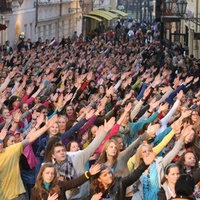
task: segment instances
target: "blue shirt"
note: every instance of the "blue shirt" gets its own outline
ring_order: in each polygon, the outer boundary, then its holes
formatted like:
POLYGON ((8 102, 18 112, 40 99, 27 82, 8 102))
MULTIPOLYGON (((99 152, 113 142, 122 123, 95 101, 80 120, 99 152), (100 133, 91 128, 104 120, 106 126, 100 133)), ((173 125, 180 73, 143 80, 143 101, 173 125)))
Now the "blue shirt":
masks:
POLYGON ((142 175, 143 188, 143 192, 144 200, 157 200, 157 193, 159 190, 158 174, 157 173, 156 163, 154 161, 154 163, 150 165, 150 167, 148 175, 147 176, 144 172, 142 175))

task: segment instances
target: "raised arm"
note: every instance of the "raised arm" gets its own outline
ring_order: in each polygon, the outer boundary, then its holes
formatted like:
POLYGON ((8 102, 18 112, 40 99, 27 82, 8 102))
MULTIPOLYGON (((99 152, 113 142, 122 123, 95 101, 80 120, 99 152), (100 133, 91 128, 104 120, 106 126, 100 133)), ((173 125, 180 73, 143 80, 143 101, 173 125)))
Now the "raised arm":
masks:
POLYGON ((144 162, 141 163, 137 169, 131 172, 131 174, 123 178, 122 179, 122 185, 124 189, 129 186, 133 184, 136 180, 137 181, 142 174, 149 166, 154 160, 155 159, 155 155, 154 153, 150 153, 149 156, 144 158, 144 162))
MULTIPOLYGON (((30 132, 25 139, 25 140, 22 141, 23 148, 25 148, 29 143, 33 142, 38 138, 50 128, 57 120, 57 115, 54 115, 50 120, 46 121, 46 122, 45 126, 44 126, 38 130, 34 131, 35 132, 30 132)), ((39 117, 42 122, 44 118, 44 117, 43 113, 42 115, 41 113, 39 117)))
POLYGON ((185 141, 186 136, 190 134, 194 134, 192 133, 190 133, 192 129, 192 126, 188 126, 188 127, 182 130, 181 135, 179 139, 176 144, 170 152, 163 158, 162 163, 164 167, 171 162, 178 153, 182 148, 185 141))
POLYGON ((94 165, 90 167, 89 171, 86 171, 83 175, 71 180, 67 181, 65 181, 65 180, 61 182, 60 180, 59 184, 60 185, 66 190, 64 191, 69 190, 75 188, 81 185, 85 182, 89 180, 89 179, 100 171, 101 165, 99 164, 95 165, 94 165))
POLYGON ((143 98, 140 99, 140 100, 132 111, 130 116, 131 120, 132 121, 133 121, 135 117, 136 117, 140 110, 143 104, 150 93, 152 91, 149 89, 147 89, 144 91, 143 98))
POLYGON ((76 156, 76 160, 73 161, 74 164, 79 164, 80 162, 82 163, 86 163, 89 159, 90 157, 96 150, 102 142, 106 136, 109 131, 110 131, 113 126, 115 122, 115 118, 113 116, 107 123, 105 120, 104 125, 104 126, 99 127, 98 134, 90 144, 81 152, 76 156))
POLYGON ((9 73, 9 74, 2 85, 0 87, 0 92, 4 91, 8 85, 10 81, 12 78, 13 77, 14 77, 16 73, 16 69, 13 69, 13 71, 9 73))
POLYGON ((84 120, 81 120, 75 125, 70 129, 61 135, 61 138, 62 142, 63 142, 73 134, 77 131, 81 129, 80 128, 84 125, 87 120, 86 119, 82 119, 84 120))

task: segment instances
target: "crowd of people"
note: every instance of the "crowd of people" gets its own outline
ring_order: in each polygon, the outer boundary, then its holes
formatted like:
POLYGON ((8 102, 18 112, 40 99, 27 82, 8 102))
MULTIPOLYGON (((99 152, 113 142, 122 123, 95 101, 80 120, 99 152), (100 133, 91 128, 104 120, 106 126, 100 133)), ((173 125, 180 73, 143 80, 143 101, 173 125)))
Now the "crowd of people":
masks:
POLYGON ((63 40, 59 43, 56 39, 33 42, 29 39, 20 43, 16 50, 10 47, 9 41, 6 42, 5 48, 2 52, 2 63, 0 63, 0 162, 0 200, 64 200, 68 199, 77 200, 145 200, 196 199, 200 198, 200 171, 199 167, 200 155, 200 60, 192 55, 187 55, 183 46, 178 42, 169 47, 152 36, 151 41, 145 40, 145 33, 136 35, 135 39, 123 40, 118 31, 112 31, 112 35, 109 31, 100 34, 87 42, 78 37, 72 40, 63 40))

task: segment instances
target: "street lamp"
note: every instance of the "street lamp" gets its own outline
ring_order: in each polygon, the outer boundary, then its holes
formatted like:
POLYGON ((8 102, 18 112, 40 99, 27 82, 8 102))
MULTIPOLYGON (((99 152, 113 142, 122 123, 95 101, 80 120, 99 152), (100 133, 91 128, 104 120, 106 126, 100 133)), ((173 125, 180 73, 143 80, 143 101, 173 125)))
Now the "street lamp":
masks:
POLYGON ((172 0, 167 0, 165 1, 166 9, 167 10, 172 10, 172 4, 173 4, 172 0))
POLYGON ((173 7, 173 3, 175 8, 174 10, 178 11, 176 12, 178 13, 173 13, 171 14, 176 14, 180 16, 184 16, 184 15, 186 12, 187 5, 187 1, 185 0, 176 0, 178 1, 170 0, 165 0, 166 10, 169 11, 174 12, 172 11, 173 7))
POLYGON ((187 1, 185 0, 178 0, 177 3, 178 13, 181 17, 182 16, 186 13, 187 1))

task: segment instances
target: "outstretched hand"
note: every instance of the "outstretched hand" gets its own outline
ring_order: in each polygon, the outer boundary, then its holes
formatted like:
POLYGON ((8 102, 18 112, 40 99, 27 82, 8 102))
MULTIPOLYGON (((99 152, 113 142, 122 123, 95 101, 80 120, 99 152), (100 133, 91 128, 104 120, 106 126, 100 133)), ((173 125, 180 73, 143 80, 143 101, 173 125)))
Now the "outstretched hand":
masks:
POLYGON ((115 117, 113 117, 107 122, 105 119, 104 124, 104 129, 107 133, 110 129, 111 131, 111 128, 114 126, 115 122, 115 117))
POLYGON ((37 125, 38 129, 44 120, 44 115, 45 114, 41 113, 40 114, 36 119, 36 125, 35 125, 36 127, 37 125))
POLYGON ((193 127, 193 125, 191 125, 187 127, 182 130, 181 133, 180 139, 185 143, 187 143, 187 141, 185 140, 187 136, 189 136, 195 133, 191 132, 191 131, 193 127))
POLYGON ((158 110, 159 113, 164 111, 168 109, 169 104, 167 103, 160 105, 159 109, 158 110))
POLYGON ((150 109, 150 112, 153 112, 155 108, 159 106, 160 102, 159 99, 158 101, 152 102, 148 105, 150 105, 149 111, 150 109))
POLYGON ((183 119, 190 116, 192 112, 191 110, 185 110, 187 111, 182 112, 184 111, 181 112, 181 118, 183 119))
POLYGON ((92 200, 100 200, 103 194, 100 192, 101 193, 94 194, 91 199, 92 200))
POLYGON ((178 94, 177 93, 177 97, 180 101, 182 99, 183 95, 183 90, 180 90, 178 94))
POLYGON ((47 118, 46 123, 47 128, 49 128, 54 125, 58 118, 58 117, 59 116, 55 115, 50 119, 48 120, 47 118))
POLYGON ((55 193, 51 195, 50 193, 47 200, 57 200, 58 198, 58 194, 56 193, 55 193))
POLYGON ((180 133, 182 126, 182 120, 180 123, 180 120, 176 120, 171 126, 174 131, 176 134, 180 133))
POLYGON ((146 97, 150 94, 151 90, 152 89, 148 88, 144 91, 143 98, 146 99, 146 97))
POLYGON ((132 107, 132 104, 130 103, 124 107, 126 108, 124 109, 127 114, 131 109, 132 107))
POLYGON ((155 137, 156 133, 156 131, 160 128, 160 124, 158 123, 156 124, 149 124, 146 132, 148 134, 149 138, 148 137, 149 140, 155 137))
POLYGON ((109 96, 113 94, 114 92, 114 87, 112 86, 108 89, 106 89, 106 95, 109 96))
POLYGON ((125 95, 125 99, 127 100, 131 98, 133 94, 133 92, 131 91, 125 95))
POLYGON ((88 112, 84 114, 86 114, 85 118, 88 120, 89 119, 94 115, 95 111, 96 110, 92 109, 88 112))
POLYGON ((98 174, 96 173, 100 172, 101 168, 101 164, 94 164, 96 165, 92 165, 89 170, 90 174, 93 175, 98 174))

